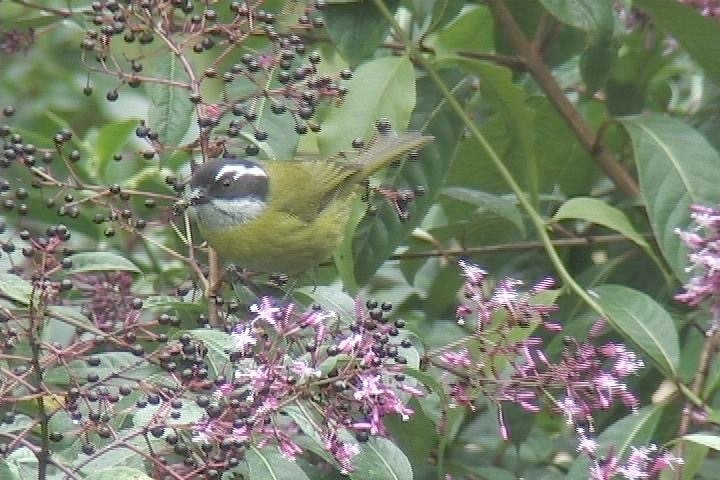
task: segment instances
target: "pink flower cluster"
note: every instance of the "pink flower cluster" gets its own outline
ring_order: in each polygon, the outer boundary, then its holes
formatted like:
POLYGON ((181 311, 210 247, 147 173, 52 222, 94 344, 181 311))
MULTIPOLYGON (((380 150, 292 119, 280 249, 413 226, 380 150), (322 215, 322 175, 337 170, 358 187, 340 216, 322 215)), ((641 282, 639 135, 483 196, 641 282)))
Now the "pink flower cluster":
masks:
POLYGON ((692 205, 690 214, 696 226, 687 231, 675 230, 690 251, 688 257, 690 264, 688 271, 694 274, 684 286, 684 292, 675 296, 675 299, 691 306, 697 306, 707 301, 709 303, 712 314, 712 320, 707 335, 711 335, 720 328, 720 209, 698 205, 692 205))
POLYGON ((401 334, 402 320, 390 321, 388 304, 378 307, 375 302, 356 303, 354 320, 342 319, 336 313, 318 306, 305 310, 293 304, 285 305, 266 297, 251 308, 252 319, 235 324, 230 333, 233 343, 230 367, 234 372, 232 381, 217 386, 213 395, 217 407, 193 425, 193 440, 202 443, 244 445, 250 443, 259 446, 275 445, 286 458, 294 459, 305 450, 296 442, 300 430, 318 440, 343 473, 353 471, 353 458, 360 450, 358 442, 365 442, 372 436, 386 436, 384 417, 395 414, 406 420, 413 412, 406 404, 410 397, 425 394, 403 372, 408 361, 401 353, 412 346, 401 334))

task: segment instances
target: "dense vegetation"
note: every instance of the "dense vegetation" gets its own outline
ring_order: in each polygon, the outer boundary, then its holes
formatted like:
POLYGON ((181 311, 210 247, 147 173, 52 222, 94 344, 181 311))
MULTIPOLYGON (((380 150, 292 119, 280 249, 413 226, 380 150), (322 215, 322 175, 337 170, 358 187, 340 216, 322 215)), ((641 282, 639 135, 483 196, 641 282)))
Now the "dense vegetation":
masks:
POLYGON ((364 479, 717 479, 720 312, 720 114, 720 1, 692 0, 306 0, 0 0, 0 415, 0 479, 9 479, 364 479), (201 163, 227 154, 279 161, 316 160, 350 164, 378 140, 408 130, 435 138, 432 143, 403 157, 372 179, 354 205, 342 244, 331 259, 303 275, 263 274, 229 266, 203 242, 188 204, 188 179, 201 163))

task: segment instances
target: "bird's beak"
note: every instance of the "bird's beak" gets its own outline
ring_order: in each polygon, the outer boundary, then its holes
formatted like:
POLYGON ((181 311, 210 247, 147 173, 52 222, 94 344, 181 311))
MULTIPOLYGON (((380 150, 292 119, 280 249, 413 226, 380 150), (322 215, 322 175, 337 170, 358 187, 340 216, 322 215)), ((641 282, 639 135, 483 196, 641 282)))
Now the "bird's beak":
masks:
POLYGON ((209 203, 210 200, 204 188, 195 188, 191 193, 190 199, 190 204, 194 206, 200 205, 204 204, 209 203))

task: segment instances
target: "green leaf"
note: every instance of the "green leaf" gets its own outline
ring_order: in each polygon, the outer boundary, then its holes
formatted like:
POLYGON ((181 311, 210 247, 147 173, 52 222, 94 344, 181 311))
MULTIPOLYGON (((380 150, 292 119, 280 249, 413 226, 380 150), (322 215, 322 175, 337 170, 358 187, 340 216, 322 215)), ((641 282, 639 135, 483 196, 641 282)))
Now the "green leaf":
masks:
POLYGON ((151 480, 153 479, 141 471, 133 468, 118 466, 114 467, 108 468, 92 473, 85 477, 85 480, 151 480))
POLYGON ((178 333, 175 337, 179 337, 183 333, 189 333, 190 335, 203 342, 208 349, 206 360, 210 368, 215 375, 220 374, 228 364, 230 360, 229 351, 235 348, 235 342, 230 334, 216 330, 202 329, 196 329, 178 333))
POLYGON ((674 0, 635 0, 633 4, 651 15, 656 25, 668 31, 704 70, 707 75, 713 80, 716 85, 720 85, 720 63, 716 60, 720 55, 720 25, 714 18, 701 16, 694 8, 674 0))
POLYGON ((0 296, 4 296, 23 305, 28 305, 31 303, 31 299, 33 292, 33 286, 21 278, 15 275, 4 273, 0 273, 0 296))
POLYGON ((33 480, 38 478, 37 465, 37 458, 29 448, 21 445, 20 447, 12 451, 3 458, 0 462, 0 477, 4 480, 33 480))
MULTIPOLYGON (((611 447, 614 453, 621 457, 628 455, 632 446, 642 446, 647 444, 652 437, 662 413, 662 409, 656 406, 643 407, 638 413, 629 415, 614 423, 598 436, 597 440, 600 446, 599 455, 606 454, 611 447)), ((563 479, 568 480, 587 480, 590 463, 586 457, 581 456, 574 461, 567 475, 563 479)))
POLYGON ((305 436, 297 439, 302 441, 302 447, 318 455, 328 462, 337 467, 337 463, 332 456, 326 449, 320 433, 323 429, 323 419, 319 413, 306 402, 301 400, 296 400, 293 404, 283 409, 288 415, 297 425, 305 436))
MULTIPOLYGON (((442 28, 456 18, 466 3, 464 0, 437 0, 433 2, 431 16, 430 24, 426 31, 426 34, 440 29, 444 33, 448 29, 442 28)), ((462 16, 464 17, 468 15, 467 14, 462 16)))
POLYGON ((133 133, 139 122, 137 118, 121 121, 106 124, 98 131, 94 138, 88 139, 86 138, 85 142, 90 144, 92 153, 91 166, 88 170, 94 173, 94 176, 102 181, 108 181, 107 175, 107 167, 113 160, 112 158, 115 153, 119 153, 121 149, 128 141, 129 136, 133 133))
POLYGON ((591 95, 603 88, 607 82, 615 60, 617 56, 617 50, 610 36, 604 36, 595 41, 581 54, 579 66, 582 77, 587 89, 586 95, 591 95))
POLYGON ((12 423, 8 424, 4 422, 0 423, 0 433, 10 433, 24 430, 34 425, 33 419, 26 415, 20 414, 16 414, 12 423))
POLYGON ((268 133, 268 137, 267 141, 257 141, 254 136, 241 132, 242 136, 258 146, 265 154, 269 158, 277 160, 288 160, 292 159, 296 151, 299 140, 299 135, 295 131, 295 121, 289 113, 279 115, 272 113, 270 106, 271 102, 267 97, 263 97, 258 103, 257 112, 258 117, 257 126, 259 129, 268 133))
POLYGON ((539 188, 539 175, 534 146, 535 139, 533 126, 534 118, 534 111, 526 106, 527 96, 525 90, 513 83, 513 73, 510 69, 490 64, 486 62, 472 59, 457 57, 445 60, 453 64, 457 65, 467 72, 480 77, 480 87, 485 97, 493 106, 507 126, 506 134, 510 137, 511 146, 517 146, 517 153, 523 160, 523 177, 525 186, 536 200, 539 188))
POLYGON ((605 34, 612 31, 614 24, 614 4, 613 0, 540 0, 540 2, 550 13, 562 22, 584 31, 596 33, 605 34))
MULTIPOLYGON (((82 463, 81 471, 88 474, 93 474, 93 472, 120 472, 113 478, 123 480, 127 477, 121 475, 128 475, 128 479, 136 479, 141 480, 147 477, 142 476, 140 477, 136 476, 137 468, 143 467, 143 458, 134 451, 128 448, 115 448, 105 452, 89 461, 83 457, 79 457, 78 461, 82 463)), ((143 441, 142 446, 147 448, 147 444, 143 441)))
MULTIPOLYGON (((371 56, 387 37, 390 25, 388 21, 370 0, 358 3, 348 4, 331 4, 327 6, 324 12, 327 33, 340 55, 353 67, 371 56)), ((389 0, 384 3, 391 11, 395 11, 399 3, 399 0, 389 0)))
MULTIPOLYGON (((178 146, 189 128, 193 117, 194 107, 189 99, 189 90, 168 84, 152 82, 145 82, 144 85, 151 103, 148 114, 150 127, 159 134, 159 142, 171 146, 178 146)), ((189 77, 177 55, 168 51, 162 55, 155 55, 152 62, 149 62, 149 72, 150 76, 168 81, 185 83, 189 84, 189 77)))
POLYGON ((621 285, 602 285, 594 288, 591 292, 608 316, 608 321, 622 336, 630 341, 646 355, 652 359, 654 364, 665 374, 676 374, 680 357, 677 333, 671 317, 658 303, 646 294, 621 285))
POLYGON ((80 311, 80 307, 57 305, 47 307, 47 314, 54 319, 61 321, 75 329, 85 330, 100 334, 104 333, 96 328, 90 319, 80 311))
POLYGON ((344 289, 351 294, 355 294, 359 288, 356 283, 355 268, 355 260, 353 257, 353 234, 365 214, 366 206, 361 202, 356 202, 350 215, 347 223, 344 237, 342 242, 335 252, 333 258, 335 266, 341 278, 344 289))
POLYGON ((622 122, 631 137, 643 195, 652 227, 660 249, 676 276, 683 281, 687 281, 688 273, 684 270, 688 263, 686 248, 675 232, 676 227, 684 231, 690 223, 689 208, 691 204, 720 204, 720 157, 703 136, 682 121, 655 114, 624 118, 622 122))
POLYGON ((681 478, 689 480, 699 478, 699 476, 696 476, 703 465, 708 455, 709 449, 707 446, 691 442, 686 444, 683 451, 683 457, 684 463, 682 467, 683 477, 681 478))
POLYGON ((692 442, 696 444, 705 446, 717 451, 720 451, 720 436, 709 433, 694 433, 683 436, 682 439, 692 442))
POLYGON ((295 291, 296 297, 300 302, 307 306, 315 302, 328 310, 336 313, 348 324, 355 320, 355 300, 339 287, 327 286, 319 286, 315 287, 304 287, 300 288, 295 291))
POLYGON ((100 360, 99 366, 90 366, 83 360, 74 360, 68 363, 67 367, 63 366, 53 367, 47 371, 44 379, 47 383, 61 385, 70 383, 70 377, 86 377, 88 373, 97 373, 102 381, 110 380, 114 385, 129 384, 134 385, 139 380, 145 380, 163 371, 157 366, 148 363, 143 359, 135 356, 128 352, 97 353, 96 355, 100 360), (116 377, 122 373, 122 378, 116 377))
POLYGON ((602 174, 596 163, 581 145, 576 136, 569 128, 565 120, 558 114, 556 109, 546 97, 535 96, 529 99, 528 103, 535 111, 533 127, 535 134, 534 148, 541 176, 540 191, 545 193, 554 191, 558 188, 565 196, 582 195, 587 193, 602 174))
POLYGON ((321 154, 326 157, 350 148, 352 140, 358 137, 369 139, 373 134, 376 119, 383 117, 388 119, 395 130, 402 131, 407 126, 416 101, 415 75, 412 63, 407 57, 385 57, 374 60, 363 65, 355 72, 353 78, 348 84, 349 91, 341 107, 330 111, 323 123, 323 127, 318 137, 318 144, 321 154))
POLYGON ((425 464, 430 456, 433 448, 438 442, 437 426, 422 410, 416 399, 412 399, 408 406, 416 412, 409 419, 405 420, 396 415, 386 416, 384 421, 391 433, 394 440, 410 458, 409 459, 415 469, 425 464))
POLYGON ((413 471, 410 463, 402 451, 391 441, 387 439, 378 437, 373 437, 367 442, 360 444, 360 451, 353 460, 355 469, 350 475, 351 479, 363 480, 367 479, 380 480, 404 480, 413 478, 413 471))
POLYGON ((467 203, 477 206, 479 211, 488 211, 508 220, 513 223, 525 237, 525 225, 520 211, 516 204, 509 200, 500 196, 476 190, 460 187, 449 187, 442 190, 442 194, 458 200, 467 203))
POLYGON ((438 57, 445 55, 454 55, 457 50, 465 50, 477 52, 487 52, 493 50, 494 38, 494 18, 486 6, 477 6, 462 14, 453 23, 437 32, 436 36, 430 37, 428 44, 435 50, 438 57))
POLYGON ((245 456, 249 471, 248 480, 309 480, 304 471, 294 462, 289 460, 283 456, 274 448, 265 448, 259 449, 252 445, 246 452, 245 456))
MULTIPOLYGON (((419 101, 411 122, 411 128, 435 137, 435 141, 420 151, 417 161, 405 162, 398 168, 389 171, 383 184, 396 185, 402 188, 419 185, 425 188, 426 193, 414 201, 410 211, 410 219, 404 223, 400 221, 394 208, 385 202, 381 202, 376 215, 362 220, 357 229, 353 241, 353 256, 355 260, 355 273, 358 284, 364 284, 369 279, 407 236, 420 222, 432 206, 453 164, 455 156, 460 144, 459 140, 463 130, 461 122, 447 105, 444 97, 430 79, 426 78, 418 81, 419 101)), ((442 77, 446 84, 463 103, 470 95, 470 83, 467 78, 454 71, 442 77)))
POLYGON ((193 403, 185 404, 179 411, 181 416, 177 417, 170 416, 169 405, 161 403, 154 405, 148 405, 141 409, 138 409, 132 417, 133 425, 137 427, 143 427, 160 424, 169 427, 164 433, 164 435, 171 433, 171 427, 175 425, 181 425, 185 426, 197 422, 206 415, 205 410, 193 403))
POLYGON ((568 219, 579 219, 604 226, 608 228, 616 231, 631 240, 638 245, 644 248, 648 247, 647 243, 640 233, 636 230, 622 211, 600 200, 586 197, 577 197, 569 200, 562 205, 553 217, 553 220, 558 221, 568 219))
POLYGON ((122 256, 108 252, 83 252, 72 255, 68 258, 72 260, 72 268, 66 270, 66 274, 73 274, 89 272, 106 271, 129 271, 139 273, 140 271, 138 267, 122 256))

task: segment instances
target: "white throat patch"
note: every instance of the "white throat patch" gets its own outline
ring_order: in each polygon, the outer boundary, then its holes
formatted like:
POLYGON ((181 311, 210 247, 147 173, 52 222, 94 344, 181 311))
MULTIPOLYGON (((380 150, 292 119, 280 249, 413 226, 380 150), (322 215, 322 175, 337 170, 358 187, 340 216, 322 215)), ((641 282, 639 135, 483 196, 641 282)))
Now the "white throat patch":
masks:
POLYGON ((215 177, 215 180, 218 181, 228 174, 232 174, 233 181, 241 177, 247 175, 254 176, 267 177, 266 172, 258 166, 254 166, 248 167, 241 164, 231 164, 229 165, 224 165, 218 172, 215 177))
POLYGON ((233 200, 223 199, 213 199, 207 204, 202 204, 195 207, 198 217, 198 221, 211 230, 219 230, 236 227, 250 222, 259 216, 265 209, 267 205, 264 201, 253 198, 234 199, 233 200))

